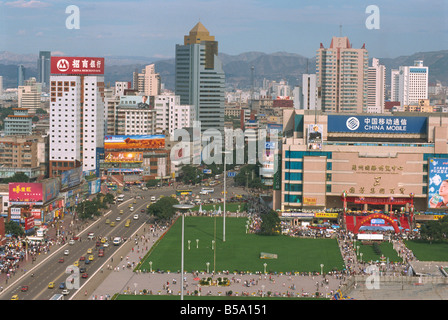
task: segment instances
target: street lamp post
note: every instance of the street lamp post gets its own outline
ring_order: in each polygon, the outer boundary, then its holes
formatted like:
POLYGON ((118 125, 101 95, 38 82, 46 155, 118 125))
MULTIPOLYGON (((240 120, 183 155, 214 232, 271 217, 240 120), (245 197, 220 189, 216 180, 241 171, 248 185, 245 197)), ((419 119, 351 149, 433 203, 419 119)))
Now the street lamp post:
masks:
POLYGON ((183 300, 184 296, 183 288, 184 280, 184 229, 184 221, 185 211, 190 209, 193 208, 193 205, 183 204, 172 205, 181 212, 182 216, 182 226, 181 247, 181 283, 180 281, 181 287, 181 300, 183 300))

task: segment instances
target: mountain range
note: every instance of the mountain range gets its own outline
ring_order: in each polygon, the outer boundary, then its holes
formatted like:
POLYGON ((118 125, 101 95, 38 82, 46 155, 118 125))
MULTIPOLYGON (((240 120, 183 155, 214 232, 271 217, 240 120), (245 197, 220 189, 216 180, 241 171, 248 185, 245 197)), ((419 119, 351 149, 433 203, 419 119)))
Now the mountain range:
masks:
MULTIPOLYGON (((278 52, 269 54, 261 52, 248 52, 235 55, 231 55, 223 53, 219 54, 226 76, 226 81, 228 89, 247 89, 251 87, 252 71, 255 87, 261 86, 264 79, 278 81, 285 80, 292 86, 301 85, 301 74, 306 73, 315 73, 315 57, 309 58, 294 53, 278 52)), ((160 74, 162 81, 167 89, 174 90, 175 67, 175 58, 164 59, 153 57, 116 56, 106 57, 105 82, 113 86, 116 81, 132 81, 132 72, 142 70, 145 65, 154 63, 156 72, 160 74)), ((423 60, 425 66, 429 66, 429 82, 439 81, 444 85, 448 85, 448 50, 420 52, 407 56, 402 56, 394 58, 378 58, 381 64, 386 66, 386 83, 390 83, 390 70, 400 66, 413 65, 415 60, 423 60)), ((0 51, 0 74, 3 78, 4 88, 12 88, 17 86, 17 67, 20 63, 26 67, 26 78, 37 76, 37 54, 17 54, 5 51, 0 51)))

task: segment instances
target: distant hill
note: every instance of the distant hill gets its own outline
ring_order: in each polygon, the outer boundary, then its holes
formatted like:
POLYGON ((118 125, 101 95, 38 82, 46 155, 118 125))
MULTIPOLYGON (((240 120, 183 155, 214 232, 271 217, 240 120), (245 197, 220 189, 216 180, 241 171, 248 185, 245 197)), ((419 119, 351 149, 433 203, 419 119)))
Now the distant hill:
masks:
MULTIPOLYGON (((278 52, 269 54, 260 52, 247 52, 236 55, 220 54, 226 76, 227 87, 234 88, 248 89, 251 85, 251 68, 254 67, 254 81, 256 86, 261 86, 263 79, 279 81, 284 79, 292 86, 301 85, 301 75, 306 72, 315 73, 315 57, 309 58, 294 53, 278 52)), ((154 63, 156 71, 161 75, 162 81, 167 89, 174 90, 175 58, 165 59, 146 57, 119 56, 106 57, 106 68, 105 79, 112 87, 116 81, 132 81, 132 74, 135 70, 140 71, 147 64, 154 63)), ((420 52, 407 56, 402 56, 395 58, 384 58, 378 57, 380 63, 386 66, 387 83, 389 83, 391 69, 404 65, 413 65, 415 60, 423 60, 425 66, 429 67, 430 82, 441 81, 444 85, 448 85, 448 50, 429 52, 420 52)), ((15 87, 17 83, 17 65, 22 64, 26 67, 26 78, 36 76, 37 55, 21 55, 3 51, 0 54, 0 74, 4 79, 4 87, 15 87)))

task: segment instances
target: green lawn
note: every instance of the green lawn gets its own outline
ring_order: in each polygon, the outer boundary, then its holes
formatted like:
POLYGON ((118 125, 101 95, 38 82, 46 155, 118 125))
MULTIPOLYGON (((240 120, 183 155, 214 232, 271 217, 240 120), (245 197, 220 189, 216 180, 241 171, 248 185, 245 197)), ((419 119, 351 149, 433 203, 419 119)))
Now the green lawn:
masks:
MULTIPOLYGON (((237 271, 264 272, 263 263, 267 263, 266 272, 288 272, 315 271, 320 272, 320 264, 324 264, 324 273, 336 269, 340 270, 345 268, 336 239, 302 239, 285 236, 263 236, 252 234, 246 234, 246 218, 226 217, 226 241, 223 243, 223 217, 185 217, 185 235, 184 270, 188 272, 195 271, 207 271, 206 263, 210 262, 209 271, 220 271, 227 270, 231 272, 237 271), (277 254, 278 259, 260 259, 261 252, 277 254), (215 237, 216 229, 216 256, 212 246, 212 241, 215 237)), ((143 260, 141 269, 150 270, 149 261, 152 261, 152 271, 161 270, 175 272, 181 271, 181 221, 180 217, 154 249, 143 260)))
POLYGON ((412 250, 417 259, 421 261, 448 261, 448 242, 434 242, 430 243, 429 241, 409 240, 405 241, 405 245, 412 250))
MULTIPOLYGON (((393 248, 392 244, 388 242, 383 242, 379 245, 382 254, 386 259, 389 258, 389 262, 402 262, 402 260, 398 255, 396 251, 393 248)), ((364 245, 361 243, 355 245, 360 246, 360 253, 363 253, 362 261, 380 261, 381 255, 376 254, 374 250, 373 245, 364 245)), ((357 259, 360 259, 359 255, 357 259)))

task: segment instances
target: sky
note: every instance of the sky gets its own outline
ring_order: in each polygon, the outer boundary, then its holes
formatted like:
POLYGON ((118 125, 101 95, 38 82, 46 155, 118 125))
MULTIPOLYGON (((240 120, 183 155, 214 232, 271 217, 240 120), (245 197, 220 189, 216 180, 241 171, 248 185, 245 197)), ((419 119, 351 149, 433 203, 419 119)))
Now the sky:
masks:
POLYGON ((28 0, 0 1, 0 50, 23 54, 36 54, 40 51, 52 51, 55 55, 78 56, 139 56, 161 58, 174 58, 175 44, 183 44, 183 38, 199 21, 206 27, 219 43, 219 52, 234 55, 246 52, 257 51, 266 53, 283 52, 299 54, 309 58, 313 58, 321 43, 326 47, 330 47, 331 37, 340 35, 348 37, 354 48, 359 48, 365 43, 370 57, 391 58, 415 53, 448 49, 448 0, 233 0, 112 0, 104 1, 28 0), (73 11, 66 11, 68 7, 75 5, 79 10, 79 20, 74 19, 73 11), (79 28, 67 28, 67 20, 72 23, 79 21, 79 28), (374 5, 376 10, 365 10, 374 5))

